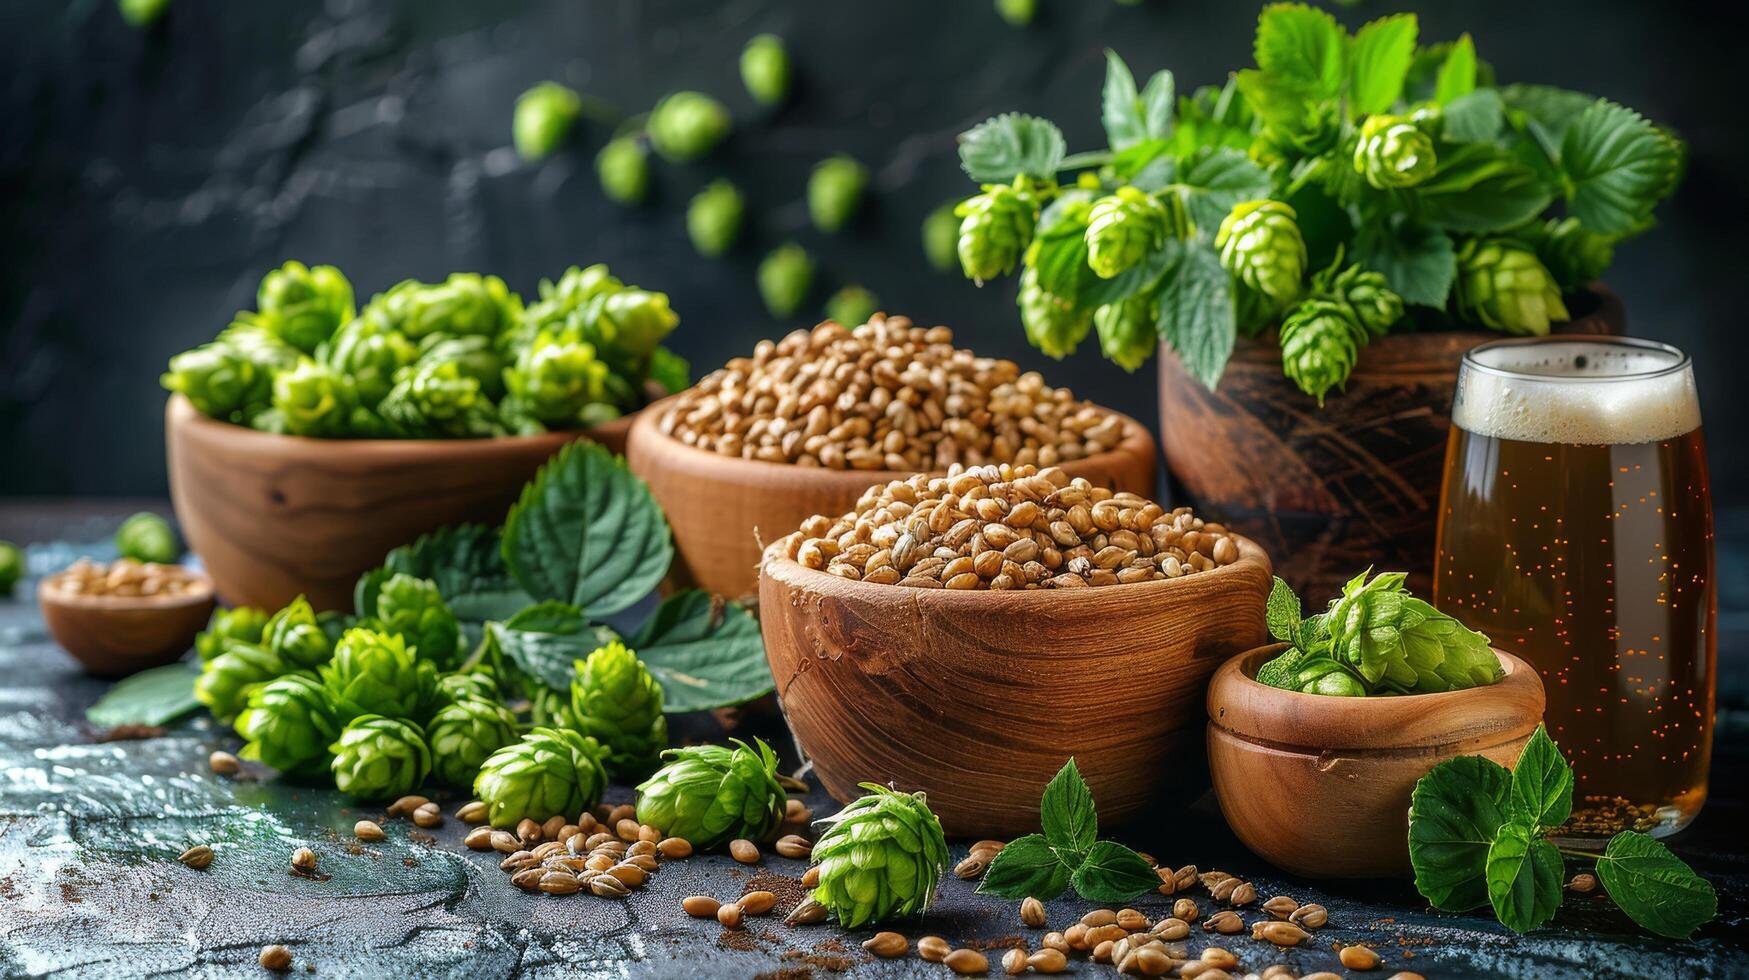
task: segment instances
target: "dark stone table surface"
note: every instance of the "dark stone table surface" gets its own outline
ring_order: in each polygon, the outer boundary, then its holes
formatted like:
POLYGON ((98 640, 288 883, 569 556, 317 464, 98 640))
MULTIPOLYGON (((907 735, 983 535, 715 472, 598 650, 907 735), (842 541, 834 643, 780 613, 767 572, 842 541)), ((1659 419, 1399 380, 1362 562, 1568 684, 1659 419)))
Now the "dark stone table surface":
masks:
MULTIPOLYGON (((255 959, 262 944, 283 942, 293 950, 296 975, 343 977, 771 977, 948 977, 947 968, 916 959, 875 960, 859 947, 871 930, 845 933, 830 925, 788 928, 773 914, 734 934, 681 913, 678 900, 693 893, 732 897, 757 886, 777 892, 780 913, 798 898, 805 863, 772 856, 753 869, 715 855, 665 863, 647 887, 625 900, 525 895, 512 888, 492 857, 464 850, 459 820, 422 833, 404 821, 386 822, 387 840, 360 847, 349 834, 353 821, 379 812, 351 804, 333 792, 266 778, 222 779, 206 770, 209 750, 238 747, 235 736, 202 718, 142 740, 106 741, 82 717, 107 684, 80 672, 44 633, 27 580, 12 600, 0 599, 0 976, 171 977, 261 976, 255 959), (288 854, 301 844, 319 852, 319 880, 289 874, 288 854), (174 857, 194 842, 212 844, 218 857, 206 872, 184 868, 174 857)), ((1670 842, 1720 893, 1720 917, 1689 941, 1665 941, 1639 931, 1603 898, 1569 899, 1550 928, 1517 937, 1482 916, 1432 913, 1407 881, 1315 883, 1280 874, 1236 843, 1207 798, 1161 810, 1114 835, 1169 862, 1226 870, 1253 880, 1262 896, 1284 893, 1329 907, 1330 922, 1307 947, 1283 952, 1244 936, 1214 937, 1195 929, 1189 946, 1226 945, 1249 971, 1285 961, 1303 973, 1335 968, 1334 943, 1367 942, 1386 957, 1378 978, 1409 969, 1431 978, 1749 977, 1744 933, 1749 906, 1749 717, 1732 694, 1720 716, 1710 799, 1696 823, 1670 842)), ((1019 926, 1015 903, 974 895, 971 884, 948 877, 930 914, 897 927, 913 938, 935 932, 959 944, 998 947, 1040 936, 1019 926)), ((127 506, 0 507, 0 537, 39 541, 101 541, 127 506)), ((62 543, 32 546, 29 567, 40 575, 89 550, 62 543)), ((1068 897, 1047 904, 1051 926, 1060 929, 1092 906, 1068 897)), ((746 717, 735 732, 776 736, 790 749, 776 720, 746 717)), ((1116 976, 1112 968, 1077 959, 1069 976, 1116 976)), ((1152 895, 1135 905, 1156 918, 1170 900, 1152 895)), ((709 735, 715 719, 691 719, 679 730, 709 735)), ((1727 643, 1741 655, 1741 632, 1727 616, 1727 643)), ((821 815, 834 805, 817 790, 806 801, 821 815)), ((607 802, 630 801, 630 789, 614 787, 607 802)))

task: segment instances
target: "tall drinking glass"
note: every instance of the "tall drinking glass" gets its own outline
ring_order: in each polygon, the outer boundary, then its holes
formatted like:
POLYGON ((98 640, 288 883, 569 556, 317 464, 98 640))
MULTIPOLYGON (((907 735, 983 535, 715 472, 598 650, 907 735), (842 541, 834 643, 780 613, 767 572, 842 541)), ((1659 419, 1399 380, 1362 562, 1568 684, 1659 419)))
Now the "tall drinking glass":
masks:
POLYGON ((1576 771, 1574 814, 1557 836, 1572 844, 1598 846, 1623 828, 1670 835, 1691 821, 1706 798, 1714 710, 1716 619, 1712 516, 1698 399, 1688 356, 1669 345, 1626 338, 1538 338, 1487 343, 1467 353, 1460 370, 1445 463, 1434 580, 1435 604, 1538 669, 1547 693, 1545 723, 1576 771))

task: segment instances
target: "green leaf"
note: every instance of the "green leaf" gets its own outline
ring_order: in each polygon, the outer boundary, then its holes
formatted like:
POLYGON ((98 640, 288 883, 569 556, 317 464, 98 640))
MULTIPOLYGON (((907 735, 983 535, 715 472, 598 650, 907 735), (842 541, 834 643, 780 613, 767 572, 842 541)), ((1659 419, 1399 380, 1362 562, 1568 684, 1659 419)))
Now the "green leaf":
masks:
POLYGON ((1331 99, 1340 92, 1344 81, 1344 30, 1329 13, 1300 3, 1277 3, 1266 7, 1260 15, 1254 45, 1255 62, 1266 74, 1307 87, 1315 96, 1331 99))
POLYGON ((1143 129, 1148 138, 1156 140, 1168 140, 1172 135, 1176 98, 1174 77, 1170 71, 1160 70, 1150 77, 1140 96, 1140 110, 1143 129))
POLYGON ((1451 46, 1437 73, 1433 97, 1435 102, 1442 106, 1450 106, 1453 102, 1470 94, 1477 89, 1478 64, 1474 44, 1470 35, 1466 32, 1451 46))
POLYGON ((1043 790, 1040 806, 1041 824, 1047 841, 1067 865, 1076 866, 1093 846, 1097 837, 1097 816, 1093 798, 1072 756, 1043 790))
POLYGON ((1199 231, 1212 236, 1224 217, 1240 202, 1268 197, 1272 186, 1269 174, 1242 152, 1227 148, 1214 148, 1200 151, 1177 181, 1185 188, 1185 204, 1192 220, 1199 231))
POLYGON ((1462 232, 1489 232, 1517 227, 1538 216, 1553 202, 1554 191, 1504 149, 1485 143, 1468 143, 1444 154, 1435 176, 1416 188, 1419 220, 1435 227, 1462 232))
POLYGON ((500 531, 471 523, 443 528, 422 536, 411 544, 394 549, 384 559, 383 570, 389 575, 403 573, 436 582, 442 596, 460 621, 476 624, 508 618, 532 601, 517 583, 504 563, 500 531))
POLYGON ((629 643, 664 688, 664 711, 672 713, 703 710, 743 703, 769 693, 774 687, 757 620, 741 605, 731 602, 718 603, 710 594, 690 589, 667 597, 629 643))
POLYGON ((1536 825, 1520 820, 1512 820, 1500 828, 1487 851, 1486 872, 1489 901, 1499 921, 1513 931, 1521 933, 1542 926, 1554 917, 1561 901, 1563 864, 1558 850, 1541 836, 1536 825))
POLYGON ((1653 933, 1670 938, 1686 938, 1717 914, 1717 899, 1714 887, 1668 850, 1664 844, 1644 834, 1624 830, 1611 839, 1596 866, 1598 876, 1611 898, 1635 922, 1653 933))
POLYGON ((1539 725, 1521 753, 1514 767, 1511 783, 1510 808, 1515 818, 1522 817, 1541 827, 1558 827, 1566 821, 1571 813, 1574 779, 1572 770, 1544 726, 1539 725))
POLYGON ((91 724, 105 728, 123 725, 161 726, 191 713, 202 707, 193 694, 195 680, 200 676, 199 660, 179 662, 142 671, 117 682, 95 703, 86 710, 85 717, 91 724))
POLYGON ((1363 221, 1357 229, 1354 240, 1354 259, 1362 266, 1383 274, 1390 286, 1405 302, 1443 309, 1456 275, 1455 248, 1450 237, 1437 228, 1405 222, 1393 225, 1384 221, 1363 221))
POLYGON ((1081 190, 1066 191, 1041 214, 1038 231, 1028 261, 1037 272, 1039 284, 1045 291, 1073 303, 1077 302, 1084 288, 1091 286, 1098 278, 1088 265, 1088 249, 1085 233, 1086 226, 1085 205, 1093 199, 1092 192, 1081 190))
POLYGON ((1107 68, 1102 95, 1101 120, 1112 150, 1121 151, 1147 138, 1146 127, 1141 116, 1138 92, 1132 73, 1119 55, 1108 48, 1105 52, 1107 68))
POLYGON ((1676 142, 1632 110, 1600 98, 1583 112, 1564 133, 1560 162, 1572 187, 1569 197, 1570 211, 1588 230, 1608 235, 1626 235, 1645 225, 1657 203, 1672 191, 1680 169, 1681 156, 1676 142))
MULTIPOLYGON (((1146 139, 1129 146, 1113 155, 1111 163, 1112 171, 1120 178, 1138 178, 1138 183, 1151 182, 1144 174, 1149 174, 1152 165, 1169 163, 1171 158, 1165 157, 1171 147, 1167 140, 1146 139)), ((1152 189, 1144 185, 1142 190, 1152 189)))
POLYGON ((1006 113, 988 120, 959 136, 959 153, 963 170, 975 181, 982 183, 1008 183, 1021 174, 1042 179, 1053 179, 1066 153, 1066 142, 1060 129, 1046 119, 1018 113, 1006 113))
POLYGON ((1368 22, 1356 33, 1350 55, 1350 102, 1353 112, 1361 116, 1387 112, 1402 95, 1405 80, 1415 53, 1418 25, 1415 14, 1396 14, 1368 22))
POLYGON ((1126 902, 1154 891, 1162 884, 1159 875, 1147 861, 1130 848, 1111 841, 1096 841, 1083 860, 1072 872, 1071 883, 1077 893, 1088 902, 1117 903, 1126 902))
POLYGON ((1259 683, 1285 690, 1297 690, 1298 686, 1295 682, 1301 666, 1307 659, 1307 654, 1296 648, 1289 648, 1259 667, 1255 679, 1259 683))
POLYGON ((1498 90, 1508 110, 1508 119, 1516 129, 1528 134, 1550 163, 1559 163, 1563 138, 1573 122, 1596 101, 1592 96, 1550 86, 1514 84, 1498 90))
POLYGON ((1277 640, 1297 644, 1302 617, 1302 602, 1291 586, 1276 575, 1266 602, 1266 622, 1271 636, 1277 640))
POLYGON ((1149 253, 1135 266, 1110 279, 1101 279, 1094 274, 1075 298, 1078 308, 1091 310, 1103 305, 1115 303, 1153 288, 1184 251, 1184 244, 1176 239, 1166 239, 1160 247, 1149 253))
POLYGON ((990 894, 1012 899, 1031 897, 1044 901, 1059 897, 1070 884, 1070 871, 1042 834, 1030 834, 1011 841, 999 851, 976 890, 981 894, 990 894))
POLYGON ((1504 120, 1504 103, 1495 89, 1481 89, 1457 98, 1446 105, 1441 115, 1442 136, 1447 140, 1462 143, 1491 142, 1498 136, 1504 120))
POLYGON ((1236 326, 1230 278, 1211 246, 1199 244, 1183 250, 1182 259, 1165 275, 1159 297, 1158 328, 1163 339, 1178 356, 1189 372, 1212 390, 1216 387, 1235 344, 1236 326))
POLYGON ((557 602, 544 602, 528 608, 508 621, 489 623, 486 628, 489 638, 518 668, 555 690, 568 691, 574 662, 585 657, 599 647, 618 639, 618 635, 608 627, 590 623, 576 607, 557 602))
POLYGON ((559 600, 579 607, 589 617, 600 617, 625 609, 652 591, 667 572, 674 551, 667 520, 644 482, 631 474, 624 461, 596 443, 571 443, 543 466, 507 515, 504 533, 504 562, 524 590, 536 600, 559 600))
POLYGON ((1461 756, 1441 763, 1417 781, 1410 799, 1408 846, 1417 891, 1438 909, 1457 913, 1488 904, 1487 861, 1489 848, 1506 817, 1511 777, 1508 770, 1480 756, 1461 756))

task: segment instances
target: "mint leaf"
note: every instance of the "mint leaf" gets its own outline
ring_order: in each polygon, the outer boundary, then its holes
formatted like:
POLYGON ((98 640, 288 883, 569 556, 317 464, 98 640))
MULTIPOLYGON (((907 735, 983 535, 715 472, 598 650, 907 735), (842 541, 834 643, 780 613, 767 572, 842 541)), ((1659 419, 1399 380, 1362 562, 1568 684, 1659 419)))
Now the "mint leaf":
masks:
POLYGON ((1410 798, 1408 845, 1416 890, 1436 908, 1460 913, 1488 903, 1487 857, 1497 832, 1506 819, 1511 777, 1509 771, 1484 757, 1463 756, 1442 762, 1418 780, 1410 798))
POLYGON ((1418 217, 1429 225, 1454 231, 1485 232, 1517 227, 1541 214, 1553 200, 1555 192, 1507 151, 1488 143, 1469 143, 1441 155, 1437 174, 1416 188, 1419 202, 1418 217))
POLYGON ((525 591, 536 600, 556 600, 575 605, 592 618, 623 610, 650 593, 665 575, 673 558, 673 543, 665 516, 644 482, 631 473, 623 460, 595 443, 571 443, 543 465, 506 517, 503 548, 506 566, 525 591))
POLYGON ((1268 196, 1272 185, 1269 175, 1243 152, 1226 148, 1206 148, 1197 152, 1178 180, 1185 193, 1186 208, 1198 231, 1212 237, 1222 220, 1238 203, 1268 196))
POLYGON ((1655 205, 1673 190, 1681 164, 1678 144, 1634 111, 1601 98, 1580 114, 1566 132, 1562 145, 1560 163, 1573 187, 1568 200, 1571 213, 1589 230, 1608 235, 1624 235, 1640 229, 1647 222, 1655 205))
POLYGON ((1487 852, 1486 871, 1489 901, 1499 921, 1513 931, 1521 933, 1542 926, 1552 919, 1560 904, 1563 866, 1560 854, 1554 846, 1541 838, 1539 828, 1527 821, 1515 819, 1500 828, 1487 852))
POLYGON ((665 713, 699 711, 743 703, 768 693, 775 686, 765 655, 759 624, 743 606, 733 602, 722 602, 699 590, 687 590, 667 597, 637 633, 628 642, 663 687, 665 713))
POLYGON ((1182 257, 1164 278, 1158 301, 1158 328, 1162 338, 1178 356, 1188 371, 1212 391, 1216 387, 1235 344, 1236 326, 1230 278, 1212 247, 1198 242, 1182 250, 1182 257))
POLYGON ((1031 834, 1011 841, 999 851, 976 890, 981 894, 990 894, 1012 899, 1031 897, 1044 901, 1057 897, 1069 886, 1071 874, 1042 834, 1031 834))
POLYGON ((1299 669, 1307 658, 1305 653, 1295 648, 1289 648, 1259 667, 1255 678, 1257 682, 1280 689, 1289 690, 1297 690, 1297 686, 1294 682, 1299 669))
POLYGON ((1102 95, 1102 123, 1112 150, 1120 151, 1147 138, 1148 134, 1141 115, 1138 92, 1132 73, 1119 55, 1111 49, 1106 49, 1107 70, 1102 95))
POLYGON ((126 724, 150 726, 160 726, 192 713, 202 706, 193 693, 195 680, 200 676, 200 662, 196 660, 166 665, 141 671, 119 681, 86 710, 85 717, 91 724, 107 728, 126 724))
POLYGON ((1020 113, 1004 113, 980 124, 959 136, 959 154, 963 170, 975 181, 982 183, 1008 183, 1021 174, 1042 179, 1053 179, 1066 153, 1066 143, 1061 130, 1048 120, 1020 113))
POLYGON ((1511 782, 1510 808, 1515 818, 1523 817, 1540 827, 1557 827, 1564 823, 1571 814, 1574 779, 1571 768, 1543 725, 1539 725, 1521 753, 1515 765, 1511 782))
POLYGON ((1302 620, 1302 605, 1299 597, 1285 580, 1276 575, 1266 602, 1266 623, 1271 636, 1277 640, 1297 644, 1299 631, 1302 620))
POLYGON ((1350 53, 1350 105, 1355 114, 1368 115, 1387 112, 1402 95, 1405 80, 1414 56, 1419 22, 1414 14, 1396 14, 1368 22, 1356 33, 1350 53))
POLYGON ((1664 844, 1644 834, 1624 830, 1612 838, 1596 865, 1597 874, 1611 898, 1634 921, 1651 932, 1670 938, 1686 938, 1717 914, 1717 899, 1714 887, 1668 850, 1664 844))
POLYGON ((1448 107, 1454 102, 1475 91, 1477 87, 1478 64, 1473 41, 1469 33, 1464 33, 1449 49, 1436 75, 1433 100, 1440 105, 1448 107))
POLYGON ((1126 902, 1157 889, 1161 883, 1159 875, 1149 863, 1132 849, 1111 841, 1097 841, 1071 875, 1071 883, 1078 894, 1088 901, 1106 903, 1126 902))
POLYGON ((1090 792, 1072 756, 1043 790, 1040 806, 1041 823, 1046 839, 1068 865, 1075 866, 1094 844, 1097 836, 1097 818, 1095 804, 1090 792))
POLYGON ((1332 98, 1339 93, 1345 80, 1343 63, 1345 32, 1329 13, 1300 3, 1276 3, 1264 8, 1260 15, 1254 42, 1256 64, 1268 75, 1303 87, 1320 98, 1332 98))
POLYGON ((1504 121, 1504 104, 1498 92, 1492 89, 1481 89, 1456 98, 1445 106, 1441 114, 1442 136, 1448 140, 1461 143, 1490 142, 1497 137, 1504 121))
POLYGON ((1382 221, 1362 221, 1353 241, 1355 260, 1364 267, 1383 274, 1392 289, 1407 303, 1443 309, 1456 275, 1455 249, 1451 238, 1438 228, 1406 222, 1394 226, 1382 221))

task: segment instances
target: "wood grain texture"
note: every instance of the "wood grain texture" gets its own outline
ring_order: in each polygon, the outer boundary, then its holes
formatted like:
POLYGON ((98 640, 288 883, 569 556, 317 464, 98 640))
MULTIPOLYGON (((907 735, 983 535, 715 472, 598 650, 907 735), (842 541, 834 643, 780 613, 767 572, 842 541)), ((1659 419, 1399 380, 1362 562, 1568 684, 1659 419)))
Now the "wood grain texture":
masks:
MULTIPOLYGON (((1409 587, 1423 594, 1430 592, 1439 490, 1457 370, 1464 351, 1501 335, 1480 330, 1391 334, 1364 347, 1344 392, 1333 393, 1321 408, 1283 376, 1279 347, 1273 339, 1240 339, 1217 389, 1213 393, 1186 372, 1177 357, 1163 347, 1159 358, 1161 439, 1170 473, 1190 494, 1201 516, 1228 524, 1258 539, 1277 564, 1277 572, 1305 596, 1333 596, 1356 571, 1369 566, 1410 571, 1409 587)), ((1595 284, 1590 312, 1557 331, 1578 334, 1621 333, 1626 316, 1616 295, 1595 284)))
POLYGON ((1407 814, 1415 781, 1440 762, 1459 755, 1482 755, 1509 768, 1543 717, 1544 691, 1536 672, 1515 656, 1496 650, 1507 675, 1495 685, 1437 694, 1368 698, 1327 697, 1280 690, 1253 681, 1257 667, 1286 647, 1277 643, 1232 658, 1215 673, 1207 693, 1209 768, 1222 812, 1233 831, 1253 852, 1286 871, 1309 877, 1371 877, 1408 874, 1407 814))
MULTIPOLYGON (((631 470, 645 480, 668 516, 678 554, 670 580, 674 586, 695 586, 732 599, 749 595, 758 589, 760 554, 766 545, 795 531, 802 521, 818 513, 832 517, 848 513, 868 487, 913 475, 894 471, 824 469, 743 459, 692 448, 660 432, 658 420, 666 402, 656 402, 647 408, 633 425, 626 453, 631 470)), ((1120 414, 1125 423, 1125 437, 1113 450, 1060 465, 1068 475, 1085 477, 1095 484, 1154 496, 1157 458, 1151 435, 1138 422, 1120 414)))
POLYGON ((211 581, 198 577, 190 591, 178 596, 144 597, 70 594, 51 587, 51 579, 45 578, 38 583, 37 596, 43 619, 55 641, 91 673, 106 677, 120 677, 173 662, 188 651, 197 633, 207 624, 216 602, 211 581))
POLYGON ((928 590, 850 581, 803 567, 781 556, 781 541, 765 554, 760 587, 761 626, 779 699, 792 731, 828 792, 842 802, 859 796, 858 782, 872 781, 925 792, 950 835, 1006 838, 1038 830, 1038 803, 1043 787, 1071 755, 1092 788, 1104 826, 1116 826, 1148 808, 1197 790, 1184 776, 1201 768, 1204 683, 1224 659, 1264 638, 1263 605, 1271 583, 1269 561, 1257 545, 1241 537, 1239 562, 1180 579, 1095 588, 1004 592, 928 590))
POLYGON ((353 586, 361 573, 380 564, 387 551, 441 526, 467 521, 498 525, 523 485, 546 459, 568 442, 588 436, 622 452, 630 416, 595 430, 479 440, 323 440, 268 434, 204 417, 178 394, 166 406, 166 438, 171 494, 182 533, 212 578, 219 595, 229 603, 278 609, 302 592, 319 609, 351 609, 353 586))

